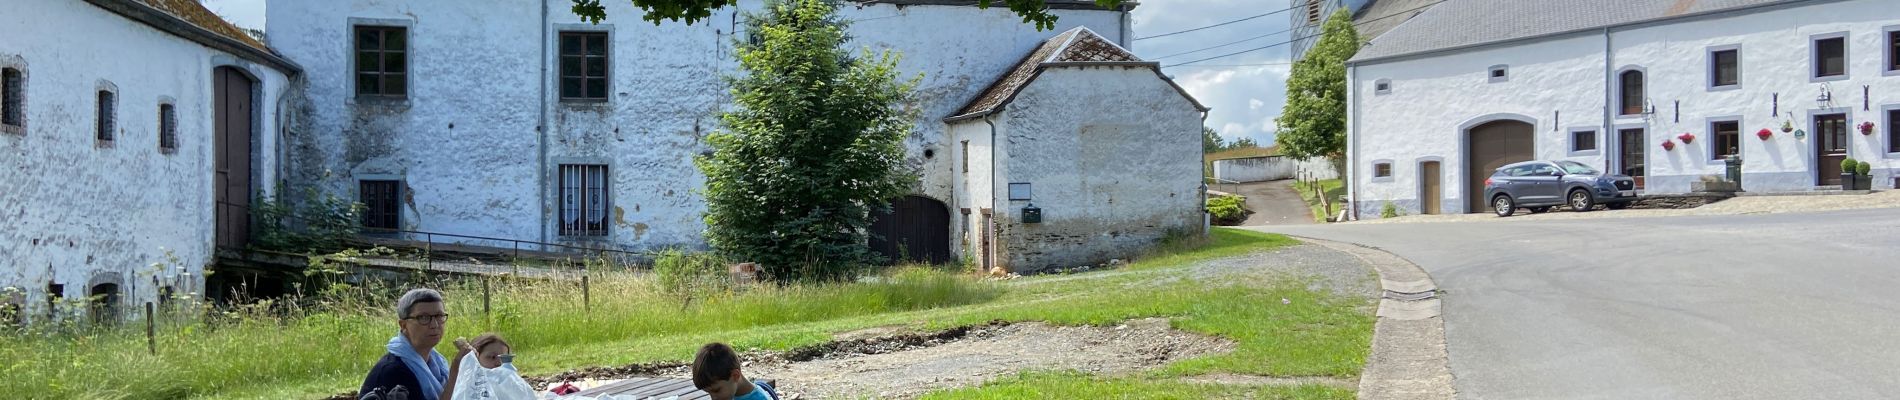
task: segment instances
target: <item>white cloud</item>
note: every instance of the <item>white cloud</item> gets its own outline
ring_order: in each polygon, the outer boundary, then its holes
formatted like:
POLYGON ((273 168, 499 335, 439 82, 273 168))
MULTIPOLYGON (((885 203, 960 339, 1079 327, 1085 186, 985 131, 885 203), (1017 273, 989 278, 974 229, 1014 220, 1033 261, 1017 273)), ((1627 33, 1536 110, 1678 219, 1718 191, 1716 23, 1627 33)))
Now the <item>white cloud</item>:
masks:
POLYGON ((1266 104, 1258 99, 1249 99, 1248 104, 1248 108, 1251 110, 1258 110, 1266 104))

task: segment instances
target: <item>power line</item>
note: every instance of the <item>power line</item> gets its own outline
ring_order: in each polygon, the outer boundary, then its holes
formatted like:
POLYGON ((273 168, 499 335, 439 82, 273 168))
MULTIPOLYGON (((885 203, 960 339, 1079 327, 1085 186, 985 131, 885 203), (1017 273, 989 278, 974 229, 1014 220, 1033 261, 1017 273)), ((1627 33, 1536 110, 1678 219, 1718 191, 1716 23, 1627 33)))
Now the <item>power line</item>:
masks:
MULTIPOLYGON (((1292 39, 1287 41, 1237 52, 1185 62, 1169 65, 1166 67, 1178 67, 1210 60, 1232 56, 1276 47, 1294 43, 1301 40, 1318 37, 1324 35, 1321 33, 1292 39)), ((1448 0, 1438 0, 1421 6, 1353 24, 1355 27, 1361 25, 1406 14, 1415 11, 1419 10, 1444 2, 1448 0)))
POLYGON ((1292 10, 1304 6, 1295 6, 1257 15, 1251 16, 1236 20, 1200 27, 1179 31, 1149 36, 1135 38, 1136 41, 1174 35, 1202 30, 1251 20, 1292 10))
POLYGON ((1193 65, 1183 66, 1181 67, 1196 68, 1229 68, 1248 67, 1271 66, 1276 66, 1291 65, 1291 62, 1277 62, 1273 63, 1240 64, 1210 65, 1205 64, 1201 65, 1193 65))
POLYGON ((1258 39, 1290 32, 1292 28, 1280 31, 1256 36, 1245 39, 1227 43, 1184 52, 1180 52, 1162 56, 1154 57, 1154 59, 1160 59, 1195 53, 1233 45, 1258 39))

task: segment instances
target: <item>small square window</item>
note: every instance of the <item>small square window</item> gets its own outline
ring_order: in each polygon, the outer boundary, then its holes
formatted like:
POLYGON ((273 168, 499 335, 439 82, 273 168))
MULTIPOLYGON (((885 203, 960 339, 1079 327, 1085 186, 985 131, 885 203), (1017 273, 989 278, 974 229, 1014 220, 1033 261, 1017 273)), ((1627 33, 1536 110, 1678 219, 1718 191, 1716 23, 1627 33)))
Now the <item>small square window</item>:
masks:
POLYGON ((1594 130, 1571 131, 1571 152, 1577 152, 1592 151, 1597 150, 1597 132, 1594 130))
POLYGON ((1391 163, 1376 163, 1374 166, 1374 178, 1384 178, 1391 177, 1393 172, 1391 163))
POLYGON ((1847 72, 1846 58, 1847 44, 1844 37, 1837 36, 1826 38, 1817 39, 1813 42, 1814 56, 1813 60, 1814 78, 1844 76, 1847 72))
POLYGON ((355 59, 356 95, 392 98, 406 98, 408 64, 406 55, 407 51, 406 28, 390 26, 355 26, 355 59))
POLYGON ((1886 32, 1887 48, 1886 60, 1885 61, 1887 71, 1900 71, 1900 30, 1886 32))
POLYGON ((1711 125, 1713 139, 1711 143, 1712 148, 1710 152, 1712 160, 1723 160, 1727 155, 1739 155, 1740 137, 1740 126, 1739 121, 1718 121, 1711 125))
POLYGON ((1508 82, 1508 66, 1504 65, 1496 65, 1488 68, 1487 78, 1490 83, 1508 82))
POLYGON ((365 206, 361 213, 362 225, 367 233, 386 233, 400 228, 400 207, 402 195, 402 186, 400 181, 390 180, 361 180, 359 184, 359 202, 365 206))
POLYGON ((1739 59, 1739 49, 1728 49, 1716 51, 1710 54, 1711 60, 1710 83, 1712 87, 1721 87, 1738 85, 1740 80, 1739 59))
POLYGON ((1375 81, 1374 87, 1376 94, 1385 94, 1390 93, 1391 89, 1391 82, 1387 79, 1382 79, 1375 81))
POLYGON ((609 82, 610 63, 609 36, 607 32, 562 32, 559 37, 561 97, 565 100, 606 100, 610 91, 609 82))

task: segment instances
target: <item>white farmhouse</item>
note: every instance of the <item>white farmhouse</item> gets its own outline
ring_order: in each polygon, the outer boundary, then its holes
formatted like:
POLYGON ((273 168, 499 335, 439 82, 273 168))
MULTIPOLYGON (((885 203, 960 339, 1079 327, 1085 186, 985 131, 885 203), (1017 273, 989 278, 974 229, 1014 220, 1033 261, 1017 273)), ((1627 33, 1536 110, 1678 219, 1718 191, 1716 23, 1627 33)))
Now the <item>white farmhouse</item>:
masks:
POLYGON ((1875 188, 1892 188, 1900 156, 1900 66, 1900 1, 1872 0, 1448 0, 1371 40, 1349 63, 1349 192, 1356 216, 1374 215, 1387 202, 1415 213, 1461 213, 1485 211, 1479 195, 1484 178, 1498 165, 1532 159, 1571 160, 1638 177, 1641 192, 1684 193, 1702 176, 1724 173, 1724 156, 1734 154, 1743 159, 1744 190, 1762 192, 1823 190, 1840 186, 1839 161, 1847 156, 1872 163, 1875 188))
POLYGON ((276 111, 299 68, 192 0, 35 0, 9 2, 0 19, 0 163, 0 288, 15 288, 0 296, 0 308, 21 308, 32 318, 45 317, 53 300, 101 296, 106 318, 138 303, 161 301, 162 293, 204 292, 204 267, 214 263, 216 250, 243 246, 250 228, 241 208, 279 179, 282 115, 276 111))

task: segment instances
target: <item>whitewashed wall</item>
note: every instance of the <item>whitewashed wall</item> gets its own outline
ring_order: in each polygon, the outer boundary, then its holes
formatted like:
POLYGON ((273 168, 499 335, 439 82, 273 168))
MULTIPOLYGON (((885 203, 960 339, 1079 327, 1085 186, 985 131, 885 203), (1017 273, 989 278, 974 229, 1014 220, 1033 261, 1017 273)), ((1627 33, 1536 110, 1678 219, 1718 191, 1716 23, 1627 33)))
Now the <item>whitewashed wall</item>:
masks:
POLYGON ((1876 187, 1885 187, 1900 167, 1900 154, 1881 151, 1890 130, 1879 111, 1885 106, 1900 106, 1900 79, 1882 71, 1886 29, 1900 24, 1900 3, 1868 0, 1811 3, 1759 12, 1692 19, 1651 26, 1616 28, 1607 41, 1601 31, 1501 46, 1359 64, 1351 68, 1350 173, 1357 188, 1351 192, 1363 218, 1387 201, 1418 212, 1418 162, 1442 157, 1445 212, 1464 212, 1464 128, 1497 119, 1519 120, 1535 125, 1535 157, 1605 166, 1615 150, 1614 133, 1617 129, 1646 128, 1647 193, 1682 193, 1701 175, 1722 173, 1723 164, 1710 158, 1710 119, 1740 116, 1746 191, 1788 191, 1813 189, 1813 135, 1801 141, 1780 132, 1766 142, 1753 136, 1760 128, 1779 127, 1782 118, 1771 116, 1778 93, 1782 117, 1793 111, 1795 126, 1810 130, 1821 85, 1809 81, 1810 35, 1849 32, 1849 79, 1831 82, 1837 106, 1849 112, 1851 125, 1871 120, 1883 128, 1874 135, 1851 134, 1851 156, 1874 164, 1876 187), (1657 112, 1649 118, 1615 118, 1605 127, 1606 88, 1615 73, 1628 67, 1646 70, 1647 96, 1657 112), (1742 88, 1711 91, 1707 85, 1710 46, 1741 45, 1742 88), (1597 151, 1571 153, 1568 132, 1574 129, 1597 129, 1597 151), (1665 152, 1660 143, 1686 132, 1695 133, 1697 141, 1665 152), (1487 67, 1502 64, 1510 66, 1507 82, 1487 83, 1487 67), (1374 180, 1369 171, 1374 162, 1393 162, 1394 177, 1374 180), (1389 78, 1391 93, 1376 94, 1374 84, 1389 78), (1863 100, 1862 87, 1867 87, 1873 98, 1863 100), (1606 72, 1605 45, 1612 49, 1606 72))
MULTIPOLYGON (((1200 144, 1200 110, 1150 69, 1137 67, 1067 67, 1047 69, 1021 92, 999 119, 1008 121, 1007 138, 1001 149, 1000 183, 1031 183, 1032 201, 998 201, 1004 249, 999 257, 1011 271, 1029 271, 1093 264, 1130 256, 1162 238, 1167 232, 1198 233, 1202 222, 1200 144), (1021 224, 1021 210, 1032 202, 1042 210, 1042 224, 1021 224)), ((1008 184, 999 184, 995 196, 1008 200, 1008 184)))
POLYGON ((24 287, 27 305, 45 305, 48 283, 64 284, 64 298, 82 298, 94 283, 119 283, 126 308, 157 299, 153 276, 181 293, 202 290, 204 267, 213 262, 214 230, 214 124, 213 69, 224 64, 240 68, 257 78, 253 179, 266 191, 276 179, 278 118, 274 105, 287 86, 284 75, 79 1, 33 1, 10 4, 0 21, 0 64, 24 68, 26 84, 26 128, 24 134, 0 133, 0 238, 0 287, 24 287), (95 137, 96 91, 102 84, 117 89, 116 131, 111 147, 100 147, 95 137), (158 146, 158 110, 162 100, 173 102, 178 120, 178 151, 163 155, 158 146))
POLYGON ((1338 179, 1338 173, 1325 158, 1317 158, 1305 160, 1298 160, 1282 156, 1268 156, 1246 158, 1217 160, 1213 162, 1214 176, 1218 179, 1246 183, 1300 178, 1321 179, 1338 179))
MULTIPOLYGON (((703 137, 719 127, 716 114, 730 103, 721 75, 737 72, 730 42, 743 27, 739 12, 761 8, 759 1, 746 1, 697 24, 645 22, 628 2, 605 2, 611 19, 600 25, 585 24, 570 12, 568 2, 410 0, 398 1, 355 0, 331 2, 273 1, 268 9, 272 45, 307 69, 310 85, 306 99, 310 128, 297 144, 296 179, 353 198, 358 177, 403 178, 410 195, 404 199, 403 224, 407 229, 557 242, 552 177, 556 165, 567 162, 608 164, 613 175, 610 187, 614 223, 608 238, 575 243, 633 249, 703 246, 702 199, 694 192, 704 181, 690 160, 708 149, 703 137), (409 25, 412 76, 408 103, 396 106, 355 104, 349 78, 349 32, 352 17, 409 25), (611 99, 603 104, 560 103, 552 69, 543 73, 541 63, 557 68, 552 51, 542 60, 542 44, 554 46, 555 32, 566 29, 611 31, 611 99), (544 10, 551 22, 545 31, 539 18, 544 10), (549 133, 541 138, 542 113, 549 133)), ((1060 31, 1087 24, 1119 41, 1120 12, 1057 10, 1062 22, 1052 31, 1038 32, 1003 8, 869 5, 843 8, 843 16, 854 21, 852 46, 902 51, 901 71, 924 75, 917 88, 919 121, 909 145, 911 161, 925 172, 917 193, 957 205, 950 143, 942 119, 968 101, 1037 44, 1060 31)))

